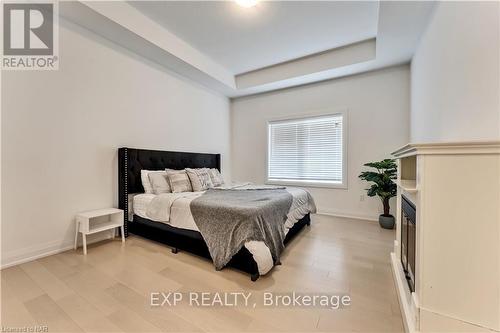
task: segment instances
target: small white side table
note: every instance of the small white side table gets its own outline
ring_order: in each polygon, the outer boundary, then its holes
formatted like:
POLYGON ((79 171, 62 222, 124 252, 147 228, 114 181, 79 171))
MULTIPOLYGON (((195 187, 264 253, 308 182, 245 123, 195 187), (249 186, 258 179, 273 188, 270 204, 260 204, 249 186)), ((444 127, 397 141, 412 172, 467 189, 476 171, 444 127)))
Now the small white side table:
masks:
POLYGON ((84 256, 87 254, 87 248, 86 235, 92 234, 103 231, 117 228, 121 228, 121 234, 122 242, 125 242, 123 220, 124 222, 124 210, 113 208, 108 208, 106 209, 102 209, 85 212, 80 213, 76 215, 76 228, 74 248, 76 251, 77 247, 78 233, 82 234, 84 256))

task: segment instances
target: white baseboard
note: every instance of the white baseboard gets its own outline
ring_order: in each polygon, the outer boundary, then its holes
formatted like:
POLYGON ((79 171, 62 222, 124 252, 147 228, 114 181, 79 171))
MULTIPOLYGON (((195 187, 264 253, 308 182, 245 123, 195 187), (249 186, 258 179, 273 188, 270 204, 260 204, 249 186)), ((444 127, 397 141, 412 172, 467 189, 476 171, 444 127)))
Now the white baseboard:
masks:
POLYGON ((41 246, 37 249, 31 248, 27 248, 16 251, 13 253, 2 253, 2 260, 0 269, 3 269, 21 264, 28 262, 33 261, 37 259, 56 254, 72 249, 74 245, 72 244, 64 244, 60 245, 51 245, 41 246))
MULTIPOLYGON (((18 265, 38 259, 70 250, 74 247, 74 242, 50 242, 48 243, 40 244, 18 250, 7 252, 3 252, 1 255, 1 262, 0 269, 4 269, 10 267, 18 265)), ((97 237, 87 243, 92 244, 104 240, 112 238, 110 234, 103 233, 103 237, 97 237)))
POLYGON ((378 215, 364 214, 349 212, 335 211, 318 208, 318 210, 317 214, 321 215, 339 217, 347 218, 364 220, 373 221, 378 221, 378 215))

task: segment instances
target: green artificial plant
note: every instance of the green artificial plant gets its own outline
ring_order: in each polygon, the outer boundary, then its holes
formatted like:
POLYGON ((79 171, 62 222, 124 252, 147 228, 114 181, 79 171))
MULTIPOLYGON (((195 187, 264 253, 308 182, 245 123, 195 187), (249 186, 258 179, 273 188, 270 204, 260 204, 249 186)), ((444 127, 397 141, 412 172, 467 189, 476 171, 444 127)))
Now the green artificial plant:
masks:
POLYGON ((378 162, 370 162, 363 165, 369 167, 376 169, 376 171, 365 171, 360 174, 359 178, 373 183, 370 188, 367 189, 367 195, 370 197, 379 196, 383 204, 384 216, 391 216, 389 202, 390 198, 396 196, 397 190, 397 186, 393 180, 397 178, 397 165, 393 159, 385 159, 378 162))

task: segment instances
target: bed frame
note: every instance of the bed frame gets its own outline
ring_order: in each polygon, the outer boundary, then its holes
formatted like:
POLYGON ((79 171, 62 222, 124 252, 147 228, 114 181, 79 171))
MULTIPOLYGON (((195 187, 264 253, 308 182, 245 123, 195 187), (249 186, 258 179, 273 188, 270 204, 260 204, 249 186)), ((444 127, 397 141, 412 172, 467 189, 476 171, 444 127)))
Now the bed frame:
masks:
MULTIPOLYGON (((211 259, 206 243, 199 232, 171 227, 167 224, 156 222, 133 214, 133 221, 129 221, 129 194, 144 193, 144 189, 141 180, 141 170, 163 170, 167 168, 175 169, 194 168, 217 168, 220 172, 221 160, 220 154, 215 154, 180 152, 162 151, 128 148, 118 148, 118 178, 119 208, 124 210, 124 232, 126 237, 131 233, 171 246, 173 253, 183 250, 206 258, 211 259)), ((249 251, 244 246, 231 260, 227 265, 250 274, 252 281, 256 281, 259 277, 257 265, 249 251)), ((310 225, 310 218, 309 213, 294 225, 289 231, 284 241, 286 245, 305 225, 310 225)))

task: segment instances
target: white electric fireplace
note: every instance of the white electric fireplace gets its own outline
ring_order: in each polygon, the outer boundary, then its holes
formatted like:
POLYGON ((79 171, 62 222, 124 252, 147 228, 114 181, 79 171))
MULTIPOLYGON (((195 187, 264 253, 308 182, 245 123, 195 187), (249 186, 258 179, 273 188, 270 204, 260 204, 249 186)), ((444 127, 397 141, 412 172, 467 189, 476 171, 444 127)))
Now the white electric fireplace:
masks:
POLYGON ((391 255, 393 271, 406 330, 410 332, 457 332, 500 332, 500 142, 457 142, 444 143, 409 144, 393 153, 398 160, 397 227, 394 251, 391 255))

